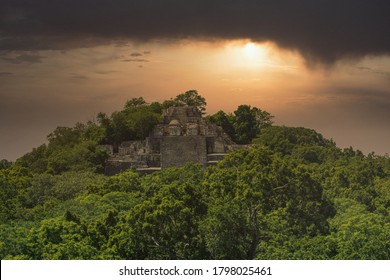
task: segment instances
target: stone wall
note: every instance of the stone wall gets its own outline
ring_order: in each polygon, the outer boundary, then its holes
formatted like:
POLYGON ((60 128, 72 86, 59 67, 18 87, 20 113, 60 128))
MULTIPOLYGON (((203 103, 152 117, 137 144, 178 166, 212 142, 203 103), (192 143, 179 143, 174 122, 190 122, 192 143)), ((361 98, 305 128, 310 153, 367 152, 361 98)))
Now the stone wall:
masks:
POLYGON ((135 155, 143 153, 147 152, 146 151, 146 142, 141 140, 142 141, 126 141, 122 142, 118 149, 118 154, 121 155, 135 155))
POLYGON ((165 124, 169 124, 172 120, 180 120, 181 124, 190 123, 194 123, 199 122, 202 118, 201 112, 195 107, 184 106, 182 107, 171 107, 167 109, 166 110, 163 115, 163 121, 165 124))
POLYGON ((161 143, 161 168, 166 168, 175 166, 178 167, 183 166, 189 162, 193 162, 200 163, 206 165, 207 163, 206 138, 201 136, 187 136, 183 137, 177 136, 167 136, 162 138, 161 143))

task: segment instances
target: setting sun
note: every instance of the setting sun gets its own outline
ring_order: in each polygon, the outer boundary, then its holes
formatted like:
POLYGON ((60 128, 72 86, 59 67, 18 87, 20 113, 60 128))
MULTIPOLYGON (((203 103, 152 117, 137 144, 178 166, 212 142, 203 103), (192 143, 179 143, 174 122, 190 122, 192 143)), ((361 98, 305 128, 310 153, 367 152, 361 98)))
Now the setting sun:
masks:
POLYGON ((269 64, 268 50, 267 46, 258 44, 251 42, 236 42, 227 46, 226 56, 229 56, 230 60, 232 66, 239 68, 254 69, 258 69, 263 68, 269 64))
POLYGON ((259 47, 255 44, 251 42, 245 44, 244 49, 245 55, 251 58, 255 58, 259 50, 259 47))

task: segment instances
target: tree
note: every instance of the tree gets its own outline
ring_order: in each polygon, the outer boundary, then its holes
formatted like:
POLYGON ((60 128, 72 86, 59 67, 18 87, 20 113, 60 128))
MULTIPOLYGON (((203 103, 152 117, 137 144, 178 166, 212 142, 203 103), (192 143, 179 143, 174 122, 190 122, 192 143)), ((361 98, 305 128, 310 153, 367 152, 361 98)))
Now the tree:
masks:
POLYGON ((10 224, 0 223, 0 259, 2 260, 7 259, 11 259, 18 260, 16 259, 24 260, 33 259, 33 257, 30 250, 28 250, 29 244, 29 237, 28 239, 30 229, 22 225, 10 224))
POLYGON ((223 111, 219 111, 215 114, 207 117, 209 121, 218 125, 222 127, 232 140, 239 144, 248 144, 264 129, 271 126, 273 122, 272 121, 273 116, 271 114, 256 107, 252 107, 248 105, 240 105, 234 113, 235 114, 227 114, 223 111))
POLYGON ((124 108, 127 109, 129 109, 137 107, 144 105, 146 105, 147 104, 143 97, 139 97, 137 98, 133 98, 127 101, 124 108))
POLYGON ((210 170, 210 174, 204 183, 206 200, 209 207, 205 223, 203 228, 208 250, 216 257, 228 258, 253 259, 260 253, 259 249, 261 244, 267 248, 268 244, 277 244, 281 246, 291 236, 299 237, 306 236, 314 236, 328 233, 329 229, 327 220, 335 214, 331 202, 324 196, 322 187, 306 166, 298 165, 293 161, 280 155, 265 147, 257 146, 248 149, 243 149, 230 154, 215 168, 210 170), (237 249, 231 251, 225 244, 230 243, 237 249), (232 212, 225 209, 230 203, 232 207, 232 212), (222 221, 228 226, 224 228, 217 220, 222 221))
MULTIPOLYGON (((300 127, 274 126, 266 126, 260 133, 253 141, 253 143, 258 144, 265 145, 276 151, 280 152, 284 154, 292 154, 298 148, 305 147, 316 148, 320 147, 336 149, 335 143, 330 140, 325 139, 322 135, 314 130, 306 128, 300 127)), ((331 153, 331 151, 329 150, 326 152, 331 153)))
POLYGON ((234 120, 234 116, 231 114, 227 114, 223 111, 221 110, 219 111, 213 115, 207 117, 206 119, 211 122, 216 124, 219 126, 221 126, 225 133, 229 135, 230 138, 234 141, 235 141, 235 137, 234 120))
POLYGON ((165 100, 162 104, 162 109, 168 109, 169 107, 178 106, 178 104, 175 100, 171 98, 172 99, 165 100))
POLYGON ((20 218, 22 212, 22 207, 26 200, 26 193, 30 185, 31 181, 31 175, 27 169, 20 166, 15 165, 8 169, 1 169, 0 172, 0 222, 6 222, 15 219, 20 218))
POLYGON ((273 116, 267 112, 257 108, 246 105, 240 105, 234 113, 235 118, 234 120, 235 138, 237 143, 242 144, 246 144, 251 143, 252 139, 253 139, 259 134, 262 129, 271 125, 273 116))
POLYGON ((75 127, 58 127, 51 133, 47 136, 48 142, 49 140, 48 149, 48 153, 49 153, 59 147, 63 148, 61 147, 67 146, 71 147, 81 142, 82 129, 79 124, 78 126, 77 123, 75 127))
POLYGON ((59 174, 63 172, 70 171, 85 171, 90 170, 99 173, 103 173, 105 161, 108 156, 106 151, 96 143, 91 141, 85 141, 71 147, 61 146, 52 151, 52 153, 48 156, 47 161, 47 171, 55 174, 59 174))
POLYGON ((31 250, 35 252, 34 259, 57 260, 88 259, 95 259, 97 255, 97 249, 88 244, 87 233, 86 227, 82 224, 77 216, 67 211, 64 217, 60 217, 51 219, 43 220, 39 228, 32 230, 33 233, 31 237, 31 250))
POLYGON ((0 170, 2 169, 6 169, 12 166, 12 162, 8 161, 4 159, 2 160, 0 160, 0 170))
POLYGON ((256 123, 256 125, 260 132, 263 128, 265 128, 271 126, 273 123, 272 119, 275 118, 269 112, 265 111, 262 110, 256 107, 253 107, 252 109, 252 113, 255 117, 256 123))
POLYGON ((184 93, 177 95, 174 100, 179 106, 187 105, 189 106, 193 106, 197 107, 203 114, 205 112, 207 103, 206 102, 205 98, 198 94, 199 93, 195 90, 189 90, 184 93))
POLYGON ((387 217, 370 212, 366 206, 352 199, 346 199, 342 198, 335 201, 338 212, 336 216, 329 221, 333 229, 332 236, 337 244, 337 252, 336 259, 360 259, 364 260, 371 259, 390 259, 390 224, 387 217))
POLYGON ((160 119, 160 114, 153 112, 150 107, 146 108, 141 108, 138 110, 127 115, 126 124, 128 128, 133 139, 143 140, 148 136, 160 119))
POLYGON ((128 218, 128 223, 132 230, 128 229, 134 236, 132 243, 133 249, 136 248, 136 255, 123 255, 122 258, 133 259, 202 259, 207 258, 203 240, 200 235, 199 228, 199 223, 206 212, 206 206, 202 198, 201 180, 204 171, 200 165, 190 164, 182 168, 172 168, 163 170, 161 173, 157 173, 145 178, 143 184, 145 185, 146 199, 132 209, 128 218))
POLYGON ((24 167, 29 169, 30 170, 35 173, 44 173, 47 169, 47 145, 43 144, 37 148, 33 148, 32 152, 27 153, 18 159, 17 158, 16 164, 24 167))
POLYGON ((250 245, 250 238, 248 233, 247 216, 245 205, 238 200, 227 197, 219 197, 212 202, 208 204, 208 212, 206 218, 200 223, 200 230, 204 236, 207 249, 210 254, 212 259, 247 259, 248 248, 250 245))
POLYGON ((149 135, 153 128, 160 120, 162 105, 156 102, 148 105, 141 96, 140 98, 134 98, 128 101, 122 111, 113 112, 110 117, 103 113, 98 113, 98 120, 101 126, 104 130, 104 135, 103 140, 99 143, 104 144, 109 144, 113 145, 115 153, 116 151, 117 153, 119 145, 124 141, 135 140, 143 140, 149 135))

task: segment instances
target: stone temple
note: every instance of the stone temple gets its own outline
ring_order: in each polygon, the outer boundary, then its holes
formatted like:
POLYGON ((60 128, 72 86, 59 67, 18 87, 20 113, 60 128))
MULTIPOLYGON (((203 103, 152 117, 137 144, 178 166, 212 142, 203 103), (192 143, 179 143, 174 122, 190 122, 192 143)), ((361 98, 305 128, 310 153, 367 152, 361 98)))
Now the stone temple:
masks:
POLYGON ((122 142, 115 154, 111 146, 105 146, 111 154, 109 159, 107 160, 105 173, 109 176, 130 168, 133 168, 142 173, 148 173, 170 167, 180 167, 190 162, 198 163, 204 166, 215 164, 222 159, 229 152, 242 148, 244 146, 235 144, 223 130, 220 126, 207 122, 202 118, 202 114, 196 107, 186 106, 180 107, 171 107, 164 111, 161 122, 155 126, 153 130, 145 140, 129 141, 122 142))

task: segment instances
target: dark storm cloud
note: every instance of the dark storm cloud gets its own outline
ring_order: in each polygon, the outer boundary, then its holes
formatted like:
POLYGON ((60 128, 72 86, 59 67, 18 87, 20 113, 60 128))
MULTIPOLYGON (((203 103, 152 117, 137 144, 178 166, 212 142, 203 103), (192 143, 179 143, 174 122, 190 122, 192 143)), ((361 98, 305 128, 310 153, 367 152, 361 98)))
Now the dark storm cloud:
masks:
POLYGON ((126 40, 175 39, 207 38, 212 39, 251 39, 255 41, 272 41, 285 48, 297 50, 309 61, 331 63, 343 58, 350 58, 367 55, 386 55, 390 53, 390 0, 301 0, 297 1, 285 0, 120 0, 113 1, 107 0, 2 0, 0 4, 0 49, 6 50, 45 49, 58 49, 94 45, 108 40, 118 40, 122 42, 126 40))

